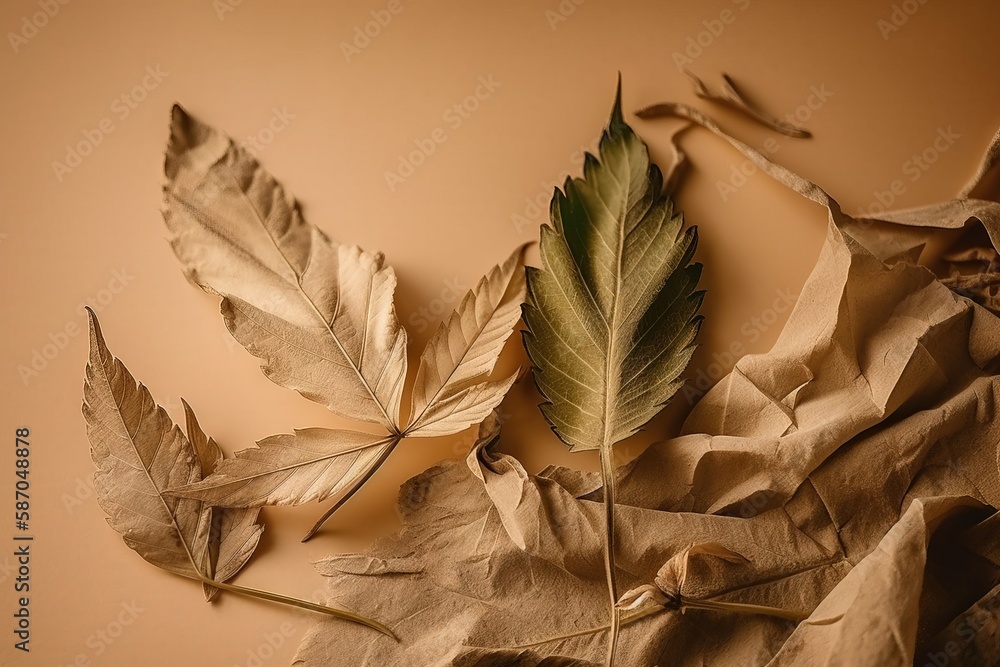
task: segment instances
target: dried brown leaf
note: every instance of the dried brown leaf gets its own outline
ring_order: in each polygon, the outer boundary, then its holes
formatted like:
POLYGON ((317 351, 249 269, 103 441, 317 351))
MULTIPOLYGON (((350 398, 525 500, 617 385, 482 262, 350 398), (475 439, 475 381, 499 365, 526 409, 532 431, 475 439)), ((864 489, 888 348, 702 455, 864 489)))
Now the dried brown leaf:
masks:
MULTIPOLYGON (((295 504, 343 493, 334 510, 355 492, 382 463, 402 437, 400 402, 406 376, 406 333, 396 316, 392 299, 397 279, 381 255, 331 241, 321 230, 305 222, 290 194, 241 147, 175 105, 165 165, 164 214, 174 250, 191 281, 222 298, 222 312, 232 334, 252 353, 264 360, 263 370, 269 378, 349 418, 379 423, 389 432, 386 437, 313 428, 268 438, 189 484, 175 484, 177 497, 197 498, 222 506, 247 508, 270 504, 295 504)), ((483 279, 429 342, 417 373, 407 436, 433 436, 455 433, 482 419, 500 402, 517 375, 498 381, 485 380, 518 319, 524 289, 522 249, 483 279)))
POLYGON ((179 497, 200 499, 214 505, 225 507, 259 507, 263 505, 295 505, 315 500, 321 501, 343 490, 353 481, 362 476, 398 442, 398 436, 382 436, 345 430, 310 428, 287 434, 271 436, 259 442, 257 447, 238 451, 235 458, 222 461, 213 474, 202 480, 172 488, 168 493, 179 497))
POLYGON ((431 437, 456 433, 475 423, 479 423, 497 406, 517 377, 518 372, 503 380, 491 382, 480 382, 492 372, 501 350, 520 318, 525 289, 524 268, 524 245, 504 263, 493 268, 463 300, 447 321, 441 324, 423 351, 412 394, 411 416, 412 424, 406 430, 406 435, 431 437))
MULTIPOLYGON (((208 549, 199 569, 212 579, 226 581, 236 574, 246 563, 255 550, 264 527, 258 520, 259 509, 227 509, 219 507, 209 507, 209 520, 208 549)), ((224 453, 219 445, 202 430, 193 410, 187 402, 181 399, 185 412, 187 437, 196 453, 202 478, 211 475, 224 460, 224 453)), ((203 583, 207 600, 213 599, 219 589, 203 583)))
POLYGON ((346 417, 383 424, 390 432, 398 429, 400 401, 406 373, 406 334, 395 314, 393 299, 396 280, 393 270, 385 265, 383 256, 333 242, 322 231, 304 221, 292 197, 247 152, 224 135, 188 115, 179 105, 173 106, 171 132, 165 165, 164 218, 172 234, 171 243, 189 278, 205 290, 223 296, 222 311, 230 331, 252 354, 264 360, 263 370, 269 378, 346 417))
POLYGON ((92 457, 98 469, 94 479, 98 503, 108 515, 108 521, 131 549, 155 566, 202 583, 206 595, 210 600, 219 589, 314 611, 370 627, 393 638, 393 633, 380 623, 354 613, 264 591, 225 583, 244 565, 256 547, 263 527, 256 522, 257 510, 222 511, 199 500, 167 495, 166 488, 198 482, 203 473, 221 464, 218 445, 204 434, 189 407, 185 404, 189 432, 194 445, 172 421, 163 408, 156 404, 147 388, 135 380, 124 365, 108 351, 96 314, 88 308, 90 331, 90 354, 85 377, 83 412, 87 422, 92 457))
POLYGON ((152 564, 189 578, 213 578, 209 542, 220 537, 212 534, 212 508, 198 500, 168 497, 164 492, 168 487, 195 482, 201 478, 203 461, 198 458, 198 452, 162 408, 156 405, 147 389, 133 378, 125 366, 108 351, 96 316, 89 310, 91 355, 87 367, 83 411, 87 421, 92 457, 98 468, 95 479, 98 502, 108 515, 109 524, 121 534, 127 545, 152 564))

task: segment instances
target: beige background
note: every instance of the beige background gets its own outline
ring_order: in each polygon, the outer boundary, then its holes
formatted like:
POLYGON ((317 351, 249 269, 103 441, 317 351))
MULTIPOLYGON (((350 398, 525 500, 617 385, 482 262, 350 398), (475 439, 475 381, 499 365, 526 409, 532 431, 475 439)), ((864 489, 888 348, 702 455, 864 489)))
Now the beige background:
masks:
MULTIPOLYGON (((308 218, 338 239, 383 251, 400 276, 396 304, 417 354, 432 329, 420 326, 420 308, 454 305, 448 285, 468 286, 519 243, 534 239, 543 217, 526 200, 547 202, 553 181, 579 166, 578 149, 591 144, 608 116, 617 71, 623 73, 625 110, 664 100, 695 101, 673 55, 702 40, 688 67, 715 85, 718 71, 731 72, 762 105, 781 117, 806 103, 815 88, 833 93, 818 109, 802 112, 814 140, 777 139, 774 159, 819 182, 854 213, 900 178, 906 186, 896 205, 916 205, 948 198, 965 181, 999 122, 997 3, 907 0, 890 33, 894 2, 806 3, 757 0, 658 3, 563 0, 528 2, 482 3, 400 0, 401 11, 359 52, 347 58, 342 49, 388 2, 268 3, 258 1, 70 2, 46 19, 37 1, 7 0, 0 11, 0 28, 31 37, 0 46, 3 103, 0 256, 3 269, 2 431, 6 444, 0 448, 0 663, 15 665, 287 665, 310 620, 308 614, 228 596, 210 606, 201 601, 199 586, 154 569, 128 550, 106 525, 88 486, 92 469, 80 406, 87 337, 58 335, 85 326, 81 303, 97 306, 111 348, 177 419, 182 395, 194 406, 205 428, 230 452, 294 427, 344 424, 321 408, 265 380, 253 359, 227 336, 214 299, 185 283, 167 243, 159 212, 162 158, 170 105, 175 101, 239 139, 258 135, 262 163, 299 197, 308 218), (26 655, 12 649, 13 431, 26 424, 32 430, 32 652, 26 655), (389 190, 384 173, 440 126, 447 138, 406 181, 389 190), (915 182, 907 162, 949 128, 959 136, 915 182), (443 114, 476 90, 480 76, 500 84, 457 128, 443 114), (67 174, 53 171, 87 132, 102 141, 67 174), (35 377, 18 374, 53 338, 65 344, 35 377), (264 133, 276 110, 292 117, 277 134, 264 133), (134 110, 120 101, 147 78, 134 110), (142 608, 133 619, 122 604, 142 608)), ((717 186, 743 158, 703 131, 692 131, 682 141, 695 166, 679 201, 690 222, 700 225, 706 324, 690 374, 719 378, 712 355, 737 344, 752 352, 768 350, 787 314, 772 311, 778 293, 796 293, 812 267, 825 231, 823 213, 757 173, 723 202, 717 186)), ((332 551, 359 549, 394 526, 395 490, 402 481, 443 457, 461 456, 472 440, 468 432, 456 438, 405 444, 320 536, 304 546, 298 539, 323 508, 268 509, 265 540, 238 582, 307 597, 323 584, 308 563, 332 551)), ((524 382, 508 398, 504 446, 534 470, 553 462, 594 469, 595 458, 569 454, 542 423, 531 382, 524 382)), ((682 396, 638 438, 621 446, 624 461, 649 441, 673 434, 689 403, 682 396)), ((726 110, 700 103, 737 135, 759 147, 774 134, 726 110)), ((658 158, 665 155, 675 122, 630 119, 658 158)), ((518 341, 511 341, 504 364, 513 367, 526 361, 518 341)))

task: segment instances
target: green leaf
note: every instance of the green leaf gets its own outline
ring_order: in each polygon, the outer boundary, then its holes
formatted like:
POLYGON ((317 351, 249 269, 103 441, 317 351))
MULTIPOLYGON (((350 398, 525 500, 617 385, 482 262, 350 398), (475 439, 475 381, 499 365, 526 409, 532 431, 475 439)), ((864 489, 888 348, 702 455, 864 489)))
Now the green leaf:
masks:
POLYGON ((656 415, 682 384, 680 376, 690 359, 702 317, 695 316, 705 292, 695 290, 702 266, 690 263, 698 241, 696 227, 683 228, 683 220, 663 193, 661 171, 650 162, 647 147, 621 118, 620 85, 610 122, 601 139, 598 158, 587 154, 582 179, 567 179, 563 191, 556 190, 551 208, 551 225, 542 226, 540 248, 545 270, 528 268, 525 345, 534 367, 536 384, 548 402, 540 408, 558 436, 575 451, 600 449, 629 437, 656 415))
POLYGON ((547 401, 540 408, 554 431, 573 451, 600 450, 606 521, 605 560, 611 618, 606 665, 613 667, 620 625, 615 558, 615 474, 612 445, 630 436, 657 414, 684 382, 679 377, 691 358, 701 318, 695 316, 705 293, 695 290, 702 266, 691 263, 697 244, 697 228, 683 229, 683 220, 664 193, 661 170, 650 163, 647 147, 622 119, 620 79, 610 122, 600 139, 599 158, 586 154, 583 179, 567 179, 563 191, 556 190, 551 207, 551 225, 542 225, 540 248, 545 269, 527 269, 527 300, 523 312, 527 329, 523 339, 533 365, 536 384, 547 401))

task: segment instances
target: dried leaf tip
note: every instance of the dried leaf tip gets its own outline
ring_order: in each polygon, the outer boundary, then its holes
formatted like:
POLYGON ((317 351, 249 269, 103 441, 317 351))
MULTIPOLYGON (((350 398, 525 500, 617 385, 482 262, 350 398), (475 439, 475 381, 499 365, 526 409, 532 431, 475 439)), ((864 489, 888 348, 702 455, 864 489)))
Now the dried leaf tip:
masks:
POLYGON ((95 311, 88 305, 84 305, 87 312, 89 327, 89 364, 97 367, 105 363, 110 353, 107 347, 100 323, 95 311))
POLYGON ((93 351, 95 342, 100 339, 103 340, 99 324, 97 320, 95 311, 88 305, 84 305, 88 317, 89 331, 89 338, 91 346, 91 351, 93 351))
POLYGON ((202 123, 186 111, 183 106, 176 102, 172 105, 171 112, 168 144, 165 156, 164 171, 168 179, 172 179, 176 177, 179 159, 184 153, 206 142, 213 133, 212 128, 202 123))
POLYGON ((626 125, 623 118, 621 101, 622 79, 620 71, 617 78, 616 94, 609 123, 609 128, 613 133, 627 126, 626 125))
POLYGON ((171 108, 171 120, 173 124, 181 120, 190 118, 189 114, 180 103, 174 102, 171 108))

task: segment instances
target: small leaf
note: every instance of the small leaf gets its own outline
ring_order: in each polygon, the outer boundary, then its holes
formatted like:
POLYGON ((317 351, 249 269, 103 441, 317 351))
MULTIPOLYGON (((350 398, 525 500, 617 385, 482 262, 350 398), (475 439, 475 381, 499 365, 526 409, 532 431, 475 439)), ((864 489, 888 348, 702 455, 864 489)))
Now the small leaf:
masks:
POLYGON ((494 267, 463 300, 447 321, 441 324, 423 351, 412 394, 411 412, 414 421, 406 431, 407 435, 430 437, 455 433, 483 420, 501 401, 518 374, 493 382, 479 382, 492 372, 503 346, 520 317, 525 288, 523 260, 525 245, 516 250, 504 264, 494 267))
POLYGON ((323 500, 346 488, 351 482, 363 476, 376 464, 380 464, 386 453, 399 441, 397 436, 380 436, 345 430, 310 428, 293 433, 271 436, 259 442, 259 447, 238 451, 235 459, 224 460, 212 475, 188 485, 178 485, 168 493, 179 497, 199 499, 222 507, 258 507, 262 505, 295 505, 315 500, 323 500))
POLYGON ((163 492, 169 486, 197 482, 201 476, 201 466, 190 443, 161 407, 156 405, 147 389, 136 382, 124 365, 108 351, 96 317, 90 309, 90 358, 87 366, 83 411, 87 421, 92 457, 98 469, 94 479, 98 502, 109 516, 108 523, 123 536, 125 543, 151 564, 187 577, 199 579, 207 576, 211 509, 200 501, 165 496, 163 492))
POLYGON ((262 528, 256 525, 256 511, 223 513, 218 532, 213 531, 213 509, 197 499, 171 497, 165 493, 166 488, 200 481, 203 471, 220 464, 218 445, 203 433, 188 405, 184 404, 194 445, 153 400, 151 395, 108 350, 95 313, 87 307, 90 327, 90 357, 86 368, 83 411, 87 422, 92 458, 99 469, 95 475, 95 488, 99 505, 108 515, 108 522, 139 555, 153 565, 201 583, 210 598, 217 588, 233 593, 302 608, 358 623, 395 638, 391 630, 378 622, 355 613, 252 588, 225 583, 244 564, 256 546, 262 528))
POLYGON ((243 149, 219 132, 191 117, 177 104, 172 113, 171 137, 165 161, 164 218, 172 235, 171 244, 188 277, 206 291, 223 296, 222 311, 231 333, 254 355, 264 360, 262 367, 267 377, 348 418, 379 423, 394 433, 398 428, 400 401, 406 373, 406 334, 396 318, 393 302, 396 278, 382 256, 332 242, 322 231, 304 221, 292 197, 243 149))
MULTIPOLYGON (((264 527, 258 522, 259 508, 247 509, 226 509, 219 507, 211 507, 210 514, 207 557, 200 569, 210 578, 225 582, 243 567, 255 550, 264 527)), ((215 440, 205 434, 189 404, 181 398, 185 413, 188 438, 195 451, 200 464, 202 477, 210 475, 224 461, 224 453, 215 440)), ((211 601, 219 590, 208 584, 204 584, 206 599, 211 601)))

